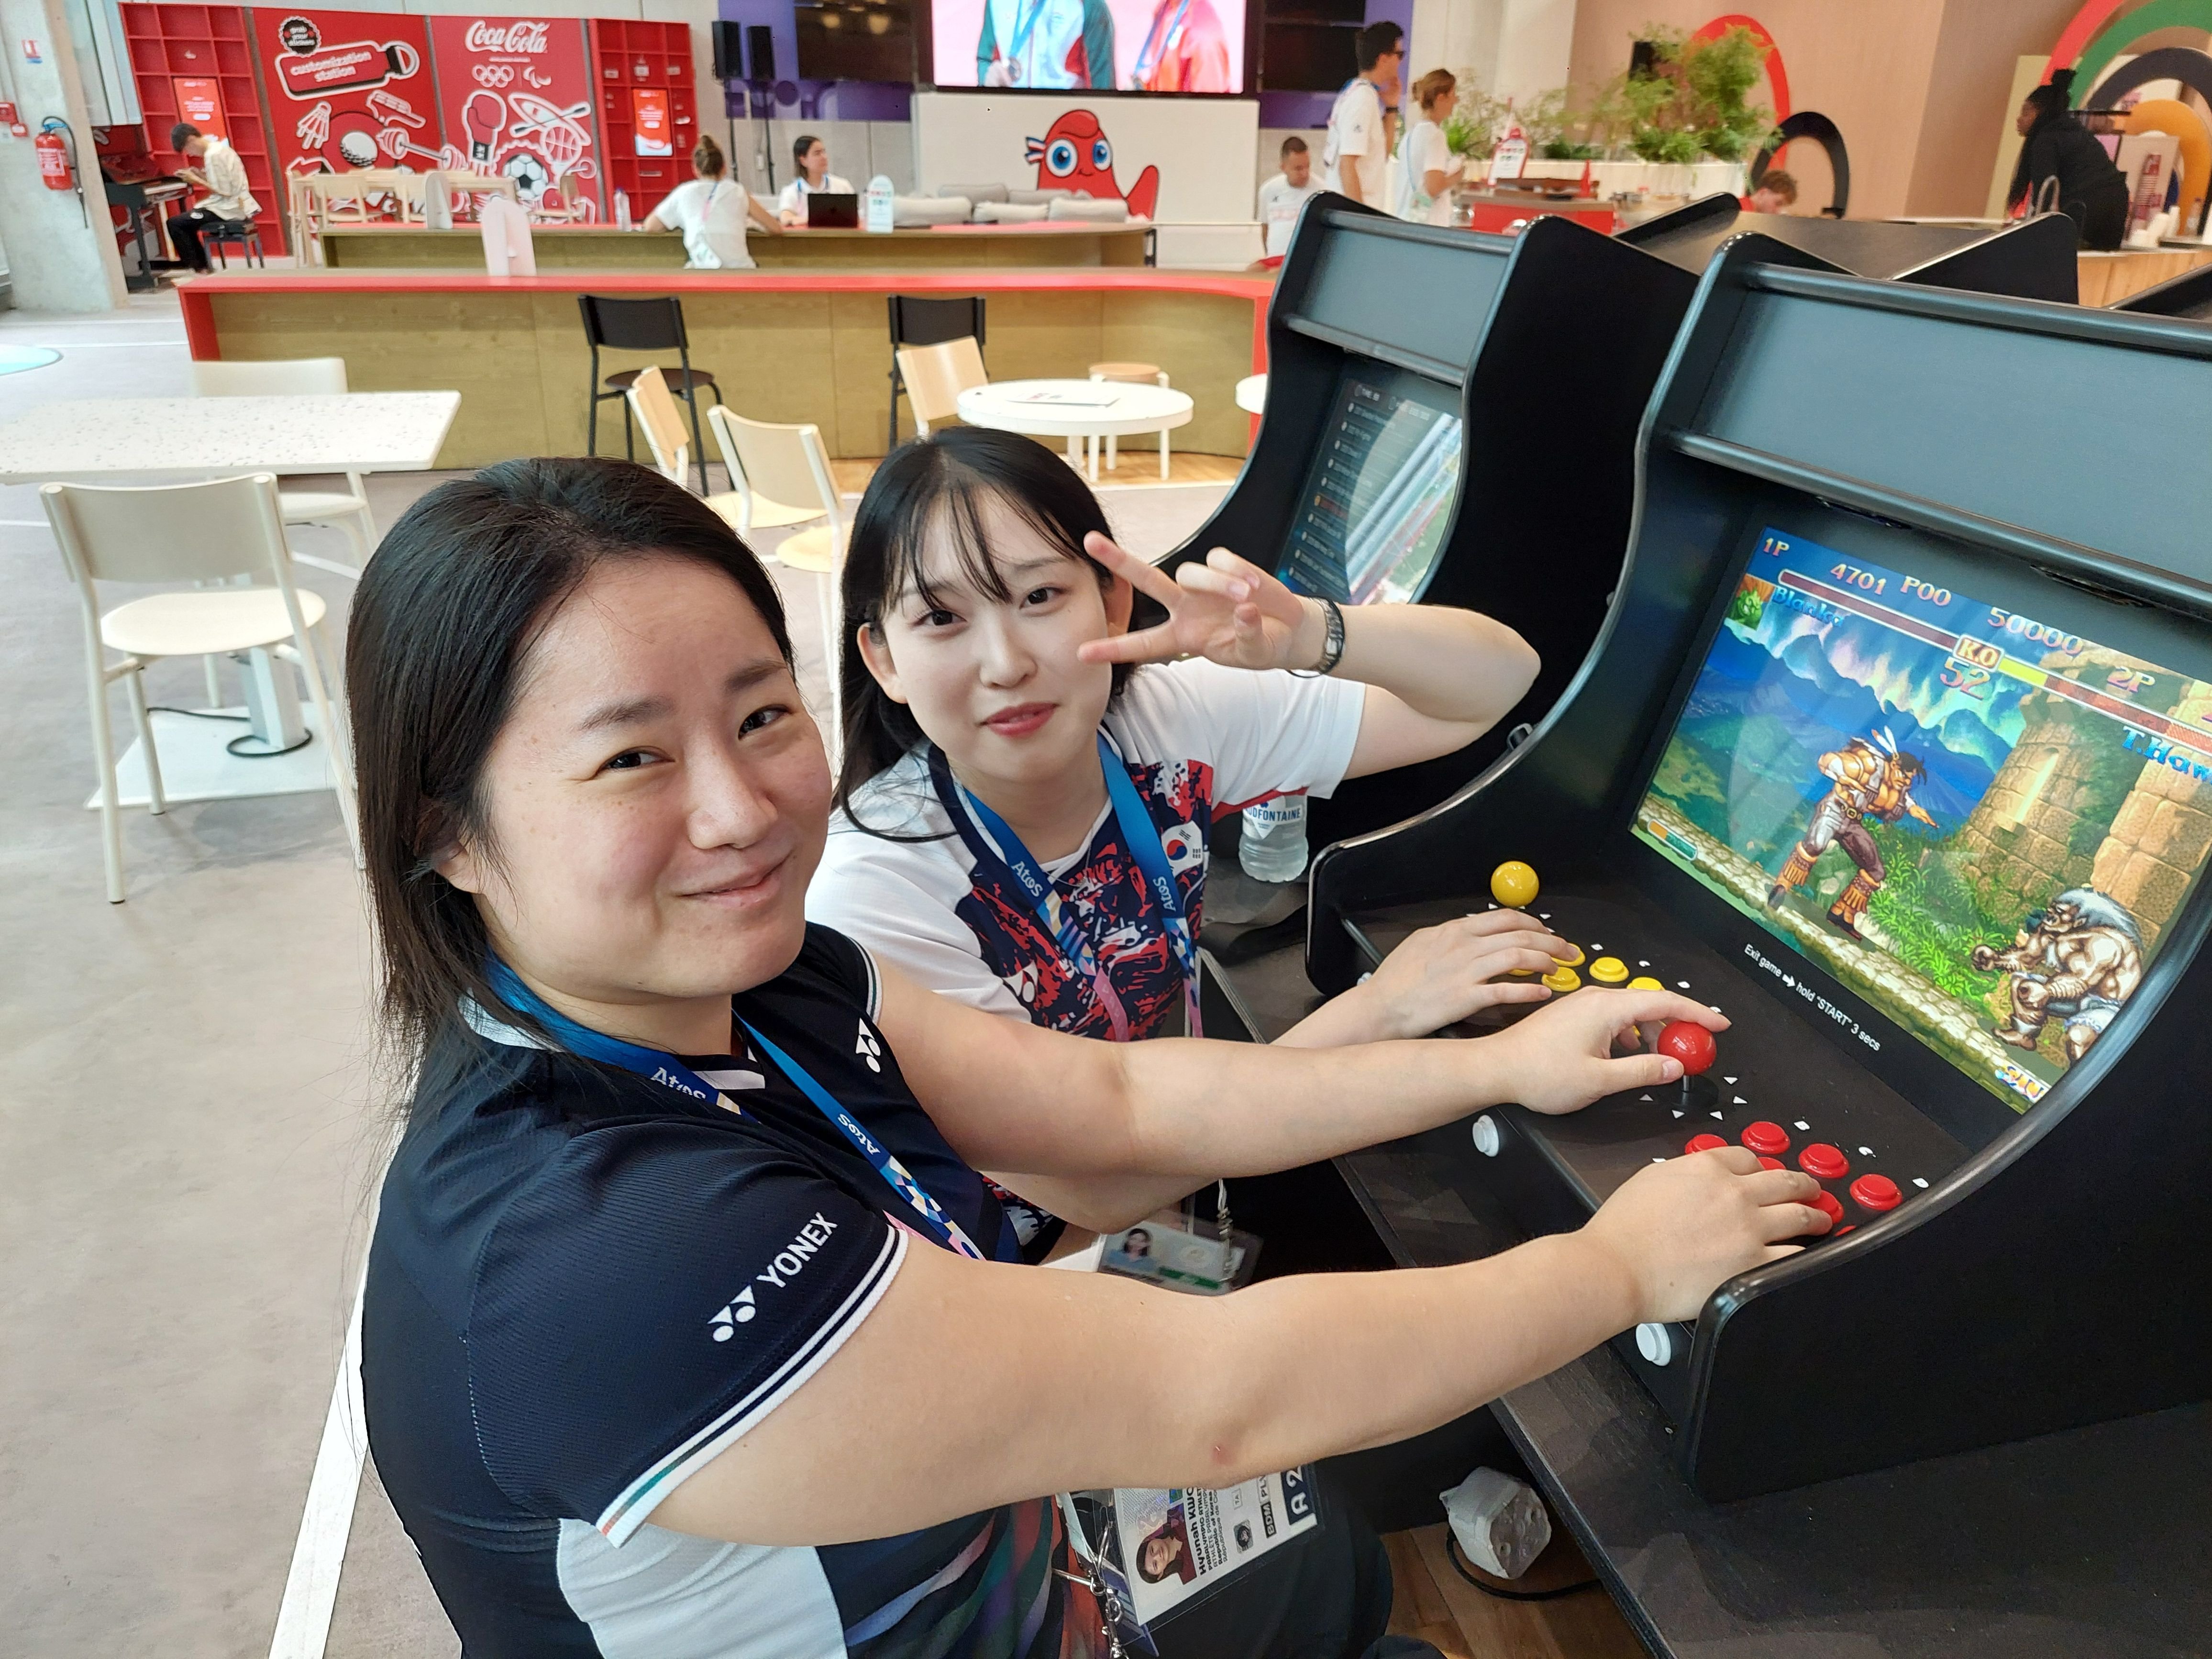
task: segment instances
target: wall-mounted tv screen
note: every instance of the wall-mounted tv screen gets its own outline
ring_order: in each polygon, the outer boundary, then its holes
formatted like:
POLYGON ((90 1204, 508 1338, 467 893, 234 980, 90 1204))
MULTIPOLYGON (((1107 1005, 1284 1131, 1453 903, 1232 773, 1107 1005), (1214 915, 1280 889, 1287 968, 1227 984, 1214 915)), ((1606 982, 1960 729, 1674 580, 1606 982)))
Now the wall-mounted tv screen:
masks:
POLYGON ((1279 21, 1271 17, 1263 25, 1260 81, 1264 90, 1337 92, 1357 75, 1357 27, 1299 21, 1279 21))
POLYGON ((937 86, 1066 92, 1073 90, 1232 94, 1246 92, 1247 0, 933 0, 931 77, 937 86))
POLYGON ((910 84, 914 76, 914 43, 909 0, 798 0, 795 9, 798 76, 811 80, 851 80, 910 84))

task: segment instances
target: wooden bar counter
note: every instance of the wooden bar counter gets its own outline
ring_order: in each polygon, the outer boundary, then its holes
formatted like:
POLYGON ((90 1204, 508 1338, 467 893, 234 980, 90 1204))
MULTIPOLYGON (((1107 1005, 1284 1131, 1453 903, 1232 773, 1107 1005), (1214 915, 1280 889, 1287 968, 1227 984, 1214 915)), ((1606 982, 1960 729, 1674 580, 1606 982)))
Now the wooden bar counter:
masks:
MULTIPOLYGON (((1019 225, 956 225, 872 234, 855 229, 806 229, 749 235, 747 248, 761 270, 825 269, 894 270, 950 269, 1134 268, 1145 266, 1149 226, 1040 223, 1019 225)), ((334 270, 384 269, 481 270, 483 262, 481 233, 474 226, 434 231, 416 225, 335 226, 320 232, 325 268, 334 270)), ((538 227, 532 236, 539 270, 681 270, 686 262, 681 238, 675 231, 619 231, 608 225, 538 227)))
MULTIPOLYGON (((575 295, 678 295, 684 305, 691 364, 714 374, 723 402, 756 420, 817 423, 834 456, 857 459, 883 453, 889 412, 887 295, 981 295, 988 299, 986 359, 994 380, 1082 376, 1092 362, 1139 360, 1159 363, 1195 402, 1194 420, 1175 436, 1176 449, 1242 457, 1251 422, 1233 400, 1237 380, 1266 368, 1265 325, 1272 276, 1143 268, 1135 270, 927 272, 554 272, 521 279, 433 271, 233 271, 177 283, 192 357, 243 361, 341 356, 353 391, 459 390, 463 404, 436 464, 441 468, 471 468, 512 457, 585 452, 591 364, 575 295)), ((601 452, 621 453, 622 407, 601 404, 601 452)), ((606 353, 601 373, 641 366, 655 357, 606 353)))

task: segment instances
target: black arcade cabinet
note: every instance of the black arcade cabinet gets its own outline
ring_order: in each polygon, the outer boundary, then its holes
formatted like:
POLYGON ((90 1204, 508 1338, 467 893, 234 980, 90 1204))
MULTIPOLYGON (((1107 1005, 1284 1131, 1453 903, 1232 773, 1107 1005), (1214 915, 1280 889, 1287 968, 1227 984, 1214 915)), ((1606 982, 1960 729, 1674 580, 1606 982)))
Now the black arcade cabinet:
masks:
POLYGON ((1575 678, 1605 617, 1631 530, 1636 429, 1706 262, 1741 220, 1819 241, 1819 256, 1842 268, 1933 285, 2041 295, 2062 277, 2072 298, 2074 245, 2057 246, 2051 225, 2033 222, 1993 235, 1923 227, 1739 215, 1729 197, 1692 204, 1613 239, 1551 216, 1510 238, 1407 223, 1325 193, 1305 208, 1268 313, 1268 408, 1243 472, 1212 519, 1163 563, 1169 568, 1219 544, 1273 569, 1293 587, 1346 604, 1415 601, 1478 609, 1508 623, 1535 646, 1544 665, 1522 703, 1468 749, 1425 764, 1350 782, 1311 807, 1313 846, 1399 821, 1439 801, 1496 759, 1549 708, 1575 678))
MULTIPOLYGON (((1343 989, 1412 929, 1491 904, 1493 871, 1524 860, 1541 881, 1530 908, 1577 947, 1571 981, 1663 983, 1724 1011, 1733 1023, 1702 1076, 1550 1120, 1510 1106, 1476 1117, 1452 1143, 1452 1176, 1494 1194, 1527 1233, 1571 1229, 1638 1168, 1702 1146, 1735 1142, 1819 1177, 1835 1232, 1720 1288, 1692 1324, 1644 1327, 1614 1345, 1672 1421, 1680 1469, 1708 1499, 1739 1498, 2212 1396, 2212 1264, 2200 1207, 2212 1177, 2212 901, 2202 879, 2212 830, 2212 496, 2198 450, 2212 407, 2212 332, 2183 324, 1862 279, 1813 269, 1808 256, 1755 237, 1735 241, 1707 275, 1644 427, 1635 532, 1616 599, 1577 682, 1526 739, 1455 797, 1406 824, 1324 849, 1312 871, 1307 972, 1323 993, 1343 989), (2157 420, 2113 422, 2080 410, 2154 408, 2157 420)), ((1540 566, 1553 550, 1538 536, 1516 555, 1540 566)))

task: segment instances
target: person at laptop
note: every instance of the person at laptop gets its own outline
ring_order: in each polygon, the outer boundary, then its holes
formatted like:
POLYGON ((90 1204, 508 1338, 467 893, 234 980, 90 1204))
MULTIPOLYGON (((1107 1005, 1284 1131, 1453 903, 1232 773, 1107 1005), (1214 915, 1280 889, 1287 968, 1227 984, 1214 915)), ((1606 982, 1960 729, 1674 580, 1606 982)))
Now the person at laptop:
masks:
POLYGON ((673 189, 646 220, 642 228, 648 231, 675 229, 682 234, 687 254, 687 269, 752 269, 756 265, 744 245, 748 219, 769 234, 781 234, 782 225, 738 181, 727 176, 726 161, 717 141, 702 134, 691 155, 696 178, 673 189))
POLYGON ((830 173, 830 157, 823 140, 815 135, 801 135, 793 141, 793 156, 800 173, 779 193, 777 213, 785 226, 806 225, 809 216, 805 198, 811 195, 826 193, 851 196, 855 191, 851 183, 830 173))

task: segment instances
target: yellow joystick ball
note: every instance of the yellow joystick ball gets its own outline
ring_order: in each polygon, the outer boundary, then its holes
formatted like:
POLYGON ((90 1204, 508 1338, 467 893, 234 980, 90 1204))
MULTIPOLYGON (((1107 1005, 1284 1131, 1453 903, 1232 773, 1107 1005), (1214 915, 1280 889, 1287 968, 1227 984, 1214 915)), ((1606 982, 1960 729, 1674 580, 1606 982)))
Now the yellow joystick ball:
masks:
POLYGON ((1534 902, 1539 894, 1538 877, 1531 866, 1519 860, 1510 860, 1497 866, 1491 878, 1491 890, 1498 902, 1511 908, 1522 908, 1534 902))

